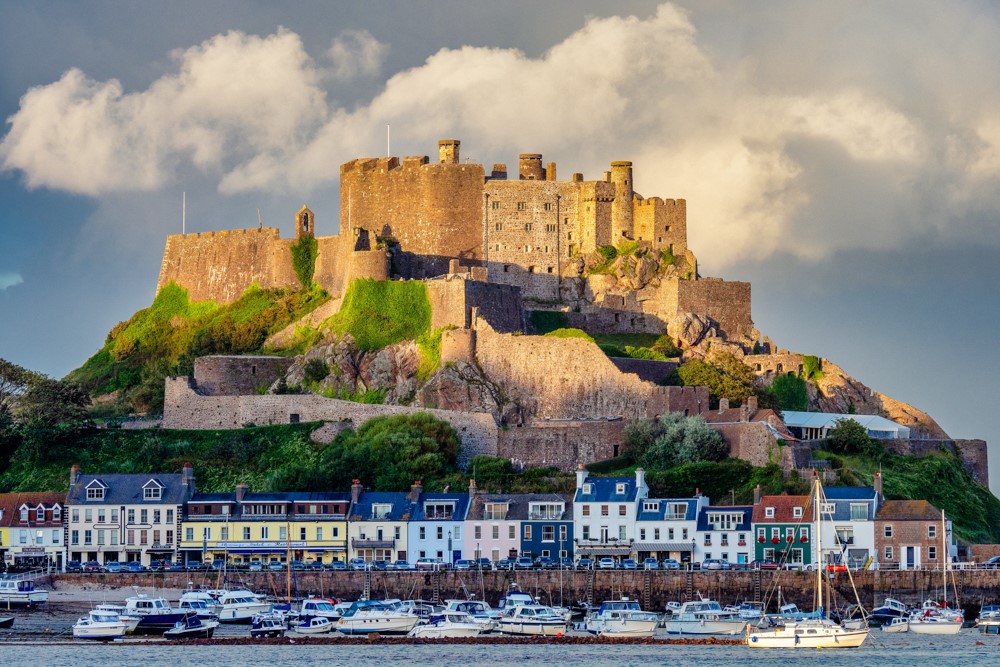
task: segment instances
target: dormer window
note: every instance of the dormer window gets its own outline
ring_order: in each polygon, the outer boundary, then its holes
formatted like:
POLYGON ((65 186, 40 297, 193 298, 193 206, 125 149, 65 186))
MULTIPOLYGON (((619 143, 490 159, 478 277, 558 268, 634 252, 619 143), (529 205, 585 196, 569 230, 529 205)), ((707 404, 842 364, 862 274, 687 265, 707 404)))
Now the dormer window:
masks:
POLYGON ((821 512, 824 514, 828 514, 832 515, 835 511, 835 503, 822 503, 821 508, 821 512))
POLYGON ((773 507, 765 507, 765 518, 774 518, 775 516, 775 508, 773 507))
POLYGON ((388 517, 391 511, 392 505, 390 504, 385 504, 377 503, 372 505, 372 519, 384 519, 388 517))
POLYGON ((27 507, 22 507, 20 511, 20 521, 26 523, 29 519, 29 511, 27 507))
POLYGON ((793 518, 802 518, 803 514, 803 508, 801 507, 794 507, 793 510, 793 518))
POLYGON ((52 517, 53 521, 61 521, 61 510, 59 506, 54 506, 52 512, 52 517))
POLYGON ((105 496, 106 485, 98 480, 93 480, 86 488, 87 493, 86 497, 88 501, 103 500, 105 496))
POLYGON ((150 480, 143 488, 143 496, 144 500, 161 500, 163 485, 156 480, 150 480))
POLYGON ((45 518, 45 512, 44 507, 40 506, 36 509, 36 522, 44 522, 45 518))
POLYGON ((617 483, 616 486, 616 494, 621 495, 625 494, 626 492, 626 484, 624 483, 617 483))
POLYGON ((591 495, 593 492, 593 485, 590 483, 585 483, 582 487, 582 495, 591 495))

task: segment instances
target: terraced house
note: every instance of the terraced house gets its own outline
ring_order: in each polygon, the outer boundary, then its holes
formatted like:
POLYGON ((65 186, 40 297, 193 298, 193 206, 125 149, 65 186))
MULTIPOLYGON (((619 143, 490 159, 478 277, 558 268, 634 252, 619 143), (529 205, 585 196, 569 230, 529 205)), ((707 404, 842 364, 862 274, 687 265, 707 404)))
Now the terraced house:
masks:
POLYGON ((138 561, 147 567, 153 560, 173 560, 178 554, 180 523, 185 504, 194 492, 194 474, 190 464, 185 464, 182 474, 115 474, 99 475, 83 474, 75 464, 71 471, 69 491, 66 500, 66 510, 69 514, 65 539, 69 560, 108 562, 138 561))
POLYGON ((494 562, 507 558, 515 558, 520 555, 521 545, 521 527, 526 511, 520 511, 520 499, 523 494, 499 494, 477 492, 473 481, 470 485, 470 502, 463 532, 464 536, 463 552, 471 558, 488 558, 494 562))
POLYGON ((639 501, 636 522, 636 539, 632 546, 634 557, 640 562, 647 558, 655 558, 659 561, 666 559, 673 559, 681 563, 691 562, 694 553, 698 514, 702 507, 708 505, 709 499, 699 493, 692 498, 657 499, 645 498, 639 501))
POLYGON ((347 552, 347 518, 351 496, 345 492, 288 492, 254 493, 241 483, 234 493, 196 493, 185 506, 181 549, 187 561, 220 560, 235 564, 246 564, 257 560, 263 565, 276 561, 282 563, 290 561, 331 563, 335 560, 345 560, 347 552))
POLYGON ((407 559, 408 549, 408 522, 416 507, 409 494, 402 492, 373 492, 365 491, 359 481, 355 480, 351 492, 352 501, 348 525, 349 541, 348 557, 352 559, 359 558, 369 562, 375 560, 395 561, 407 559))
POLYGON ((415 482, 411 488, 410 499, 413 503, 413 509, 408 521, 408 561, 413 562, 426 558, 436 558, 447 564, 451 564, 463 558, 464 526, 469 504, 469 495, 465 493, 458 494, 442 493, 423 493, 421 482, 415 482))
POLYGON ((59 492, 20 493, 0 494, 0 560, 4 561, 4 568, 12 566, 22 568, 48 568, 63 569, 65 560, 64 525, 66 494, 59 492))
POLYGON ((755 543, 755 559, 760 560, 768 560, 794 567, 807 567, 816 561, 813 552, 813 541, 814 507, 809 496, 763 496, 753 507, 752 519, 755 543))
POLYGON ((627 558, 631 553, 636 527, 637 504, 648 497, 648 488, 645 481, 645 473, 642 468, 636 469, 635 478, 604 478, 588 477, 587 472, 581 467, 577 472, 576 490, 573 502, 574 523, 577 531, 575 550, 579 557, 611 557, 617 559, 627 558))
POLYGON ((694 541, 694 555, 696 562, 711 559, 721 559, 737 564, 749 563, 755 556, 755 550, 752 526, 754 507, 750 505, 714 506, 708 505, 700 508, 697 523, 697 528, 694 541))

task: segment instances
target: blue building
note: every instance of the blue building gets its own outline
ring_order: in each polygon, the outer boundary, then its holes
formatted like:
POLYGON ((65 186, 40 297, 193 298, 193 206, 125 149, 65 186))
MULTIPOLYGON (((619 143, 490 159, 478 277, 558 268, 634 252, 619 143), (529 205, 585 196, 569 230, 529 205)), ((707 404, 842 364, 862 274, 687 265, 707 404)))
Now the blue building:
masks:
POLYGON ((512 509, 516 518, 521 518, 521 529, 520 552, 522 556, 558 558, 567 557, 573 558, 574 553, 573 542, 574 538, 572 502, 563 496, 556 494, 515 494, 512 509))
POLYGON ((423 493, 421 484, 417 481, 412 488, 409 498, 414 506, 407 525, 408 530, 407 545, 408 560, 412 562, 424 558, 438 558, 444 563, 450 564, 463 558, 464 526, 469 504, 469 493, 423 493))
POLYGON ((748 563, 754 559, 757 545, 754 540, 753 527, 753 505, 739 505, 735 506, 703 506, 698 513, 697 531, 694 541, 695 550, 693 556, 694 561, 703 561, 707 559, 723 559, 733 563, 748 563))

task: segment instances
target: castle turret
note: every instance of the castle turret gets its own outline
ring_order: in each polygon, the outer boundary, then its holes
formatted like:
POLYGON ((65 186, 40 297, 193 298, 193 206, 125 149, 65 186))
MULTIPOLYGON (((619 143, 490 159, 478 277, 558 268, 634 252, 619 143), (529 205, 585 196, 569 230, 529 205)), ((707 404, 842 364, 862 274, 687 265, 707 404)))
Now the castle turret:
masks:
POLYGON ((452 139, 444 139, 439 141, 439 162, 443 164, 458 164, 460 161, 460 140, 452 139))
POLYGON ((310 237, 314 237, 314 222, 315 224, 314 214, 307 206, 303 205, 296 215, 295 222, 296 238, 310 237))
POLYGON ((519 175, 521 180, 545 180, 545 172, 542 163, 542 154, 519 154, 519 175))
POLYGON ((634 233, 633 204, 632 161, 616 161, 611 163, 611 181, 615 187, 615 197, 611 209, 612 243, 617 245, 625 238, 633 239, 634 233))

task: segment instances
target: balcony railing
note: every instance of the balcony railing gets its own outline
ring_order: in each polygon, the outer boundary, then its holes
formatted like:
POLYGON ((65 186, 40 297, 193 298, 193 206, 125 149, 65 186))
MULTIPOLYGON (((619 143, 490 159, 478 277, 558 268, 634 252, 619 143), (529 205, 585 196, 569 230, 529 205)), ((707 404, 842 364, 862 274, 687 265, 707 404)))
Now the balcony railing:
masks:
POLYGON ((686 517, 686 513, 667 513, 664 518, 667 520, 684 520, 686 517))
POLYGON ((352 548, 394 548, 395 544, 395 539, 364 539, 354 538, 352 541, 352 548))
POLYGON ((562 518, 562 512, 553 513, 547 512, 529 512, 528 519, 531 520, 558 520, 562 518))

